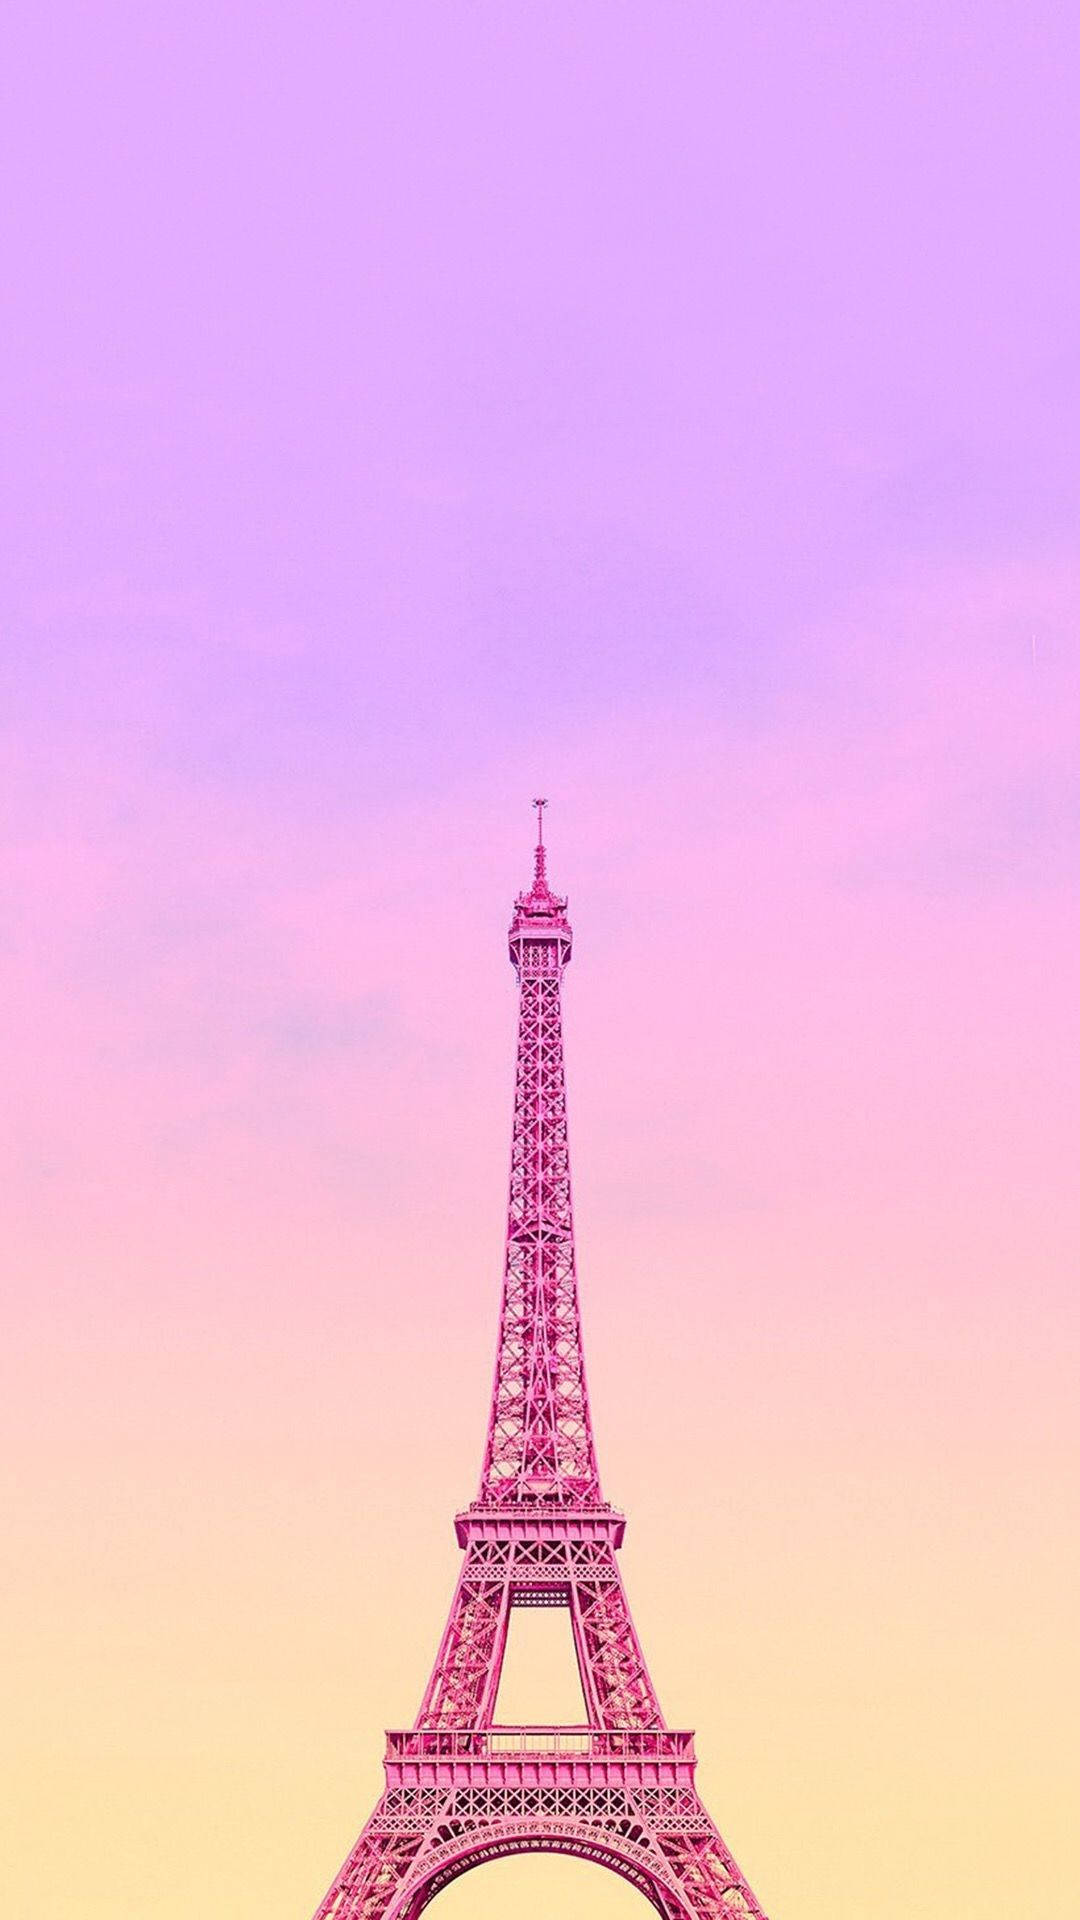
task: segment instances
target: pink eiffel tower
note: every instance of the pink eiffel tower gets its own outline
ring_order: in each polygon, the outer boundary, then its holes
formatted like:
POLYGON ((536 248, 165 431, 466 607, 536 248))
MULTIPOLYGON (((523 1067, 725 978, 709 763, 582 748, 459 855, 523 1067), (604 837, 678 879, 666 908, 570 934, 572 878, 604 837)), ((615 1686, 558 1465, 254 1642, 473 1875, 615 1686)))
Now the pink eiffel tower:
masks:
POLYGON ((506 1257, 493 1396, 479 1496, 454 1523, 464 1560, 439 1652, 414 1726, 387 1734, 384 1793, 315 1915, 315 1920, 412 1920, 451 1879, 484 1862, 525 1851, 553 1851, 599 1862, 636 1885, 666 1920, 765 1917, 697 1793, 693 1733, 666 1726, 635 1631, 616 1560, 626 1521, 602 1498, 589 1412, 577 1293, 561 1018, 561 981, 573 944, 566 903, 547 884, 541 799, 533 884, 516 902, 508 939, 520 997, 506 1257), (588 1724, 508 1727, 494 1723, 494 1712, 512 1610, 524 1607, 568 1608, 588 1724))

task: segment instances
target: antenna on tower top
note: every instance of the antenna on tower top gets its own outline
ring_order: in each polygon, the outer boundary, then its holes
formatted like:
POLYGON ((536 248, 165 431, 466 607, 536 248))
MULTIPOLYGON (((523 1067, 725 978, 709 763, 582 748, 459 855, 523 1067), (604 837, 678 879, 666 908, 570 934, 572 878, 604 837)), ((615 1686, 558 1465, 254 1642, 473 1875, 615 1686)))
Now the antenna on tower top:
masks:
POLYGON ((546 852, 543 839, 543 815, 547 802, 546 798, 535 798, 532 802, 538 817, 538 842, 535 852, 534 890, 547 891, 546 871, 546 852))

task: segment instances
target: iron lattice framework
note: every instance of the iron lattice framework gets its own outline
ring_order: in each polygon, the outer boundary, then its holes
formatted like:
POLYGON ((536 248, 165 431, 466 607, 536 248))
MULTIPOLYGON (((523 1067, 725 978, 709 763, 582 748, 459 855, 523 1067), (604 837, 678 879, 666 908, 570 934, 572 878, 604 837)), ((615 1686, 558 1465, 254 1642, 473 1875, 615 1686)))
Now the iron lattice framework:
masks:
POLYGON ((693 1734, 666 1727, 636 1635, 616 1562, 626 1522, 601 1496, 589 1412, 577 1295, 560 1000, 561 980, 573 943, 564 900, 550 891, 541 823, 532 888, 517 899, 508 941, 520 998, 506 1257, 494 1389, 479 1497, 455 1522, 464 1561, 436 1662, 413 1729, 387 1734, 384 1794, 316 1913, 315 1920, 413 1920, 448 1881, 484 1861, 524 1851, 559 1851, 602 1863, 637 1886, 666 1920, 765 1920, 762 1911, 696 1793, 693 1734), (538 1606, 568 1608, 588 1721, 584 1726, 505 1727, 494 1724, 494 1711, 512 1609, 538 1606))

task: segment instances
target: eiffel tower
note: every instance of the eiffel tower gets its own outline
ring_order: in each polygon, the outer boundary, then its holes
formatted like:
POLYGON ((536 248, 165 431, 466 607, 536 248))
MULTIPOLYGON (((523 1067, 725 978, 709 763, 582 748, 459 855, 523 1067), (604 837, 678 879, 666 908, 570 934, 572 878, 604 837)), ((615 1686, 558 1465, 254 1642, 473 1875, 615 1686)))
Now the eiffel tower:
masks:
POLYGON ((387 1733, 384 1793, 315 1915, 315 1920, 413 1920, 442 1888, 468 1869, 497 1858, 539 1849, 600 1863, 636 1885, 666 1920, 765 1920, 760 1907, 696 1792, 693 1734, 666 1726, 636 1634, 616 1561, 626 1520, 602 1498, 589 1413, 577 1294, 561 1018, 561 981, 573 945, 566 904, 547 884, 542 799, 532 887, 517 898, 508 941, 520 994, 506 1257, 493 1396, 479 1496, 454 1522, 464 1561, 435 1665, 413 1728, 387 1733), (585 1726, 505 1726, 493 1719, 512 1609, 568 1608, 587 1719, 585 1726))

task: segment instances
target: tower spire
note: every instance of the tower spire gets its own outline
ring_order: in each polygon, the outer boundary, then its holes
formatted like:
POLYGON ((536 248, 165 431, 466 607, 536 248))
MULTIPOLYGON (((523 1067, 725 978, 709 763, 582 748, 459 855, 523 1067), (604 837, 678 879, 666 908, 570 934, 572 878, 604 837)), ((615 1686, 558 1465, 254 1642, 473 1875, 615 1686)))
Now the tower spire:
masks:
POLYGON ((548 804, 546 798, 539 797, 533 800, 533 807, 537 810, 538 824, 538 839, 535 851, 534 878, 534 891, 546 887, 546 852, 543 836, 543 824, 544 810, 548 804))

